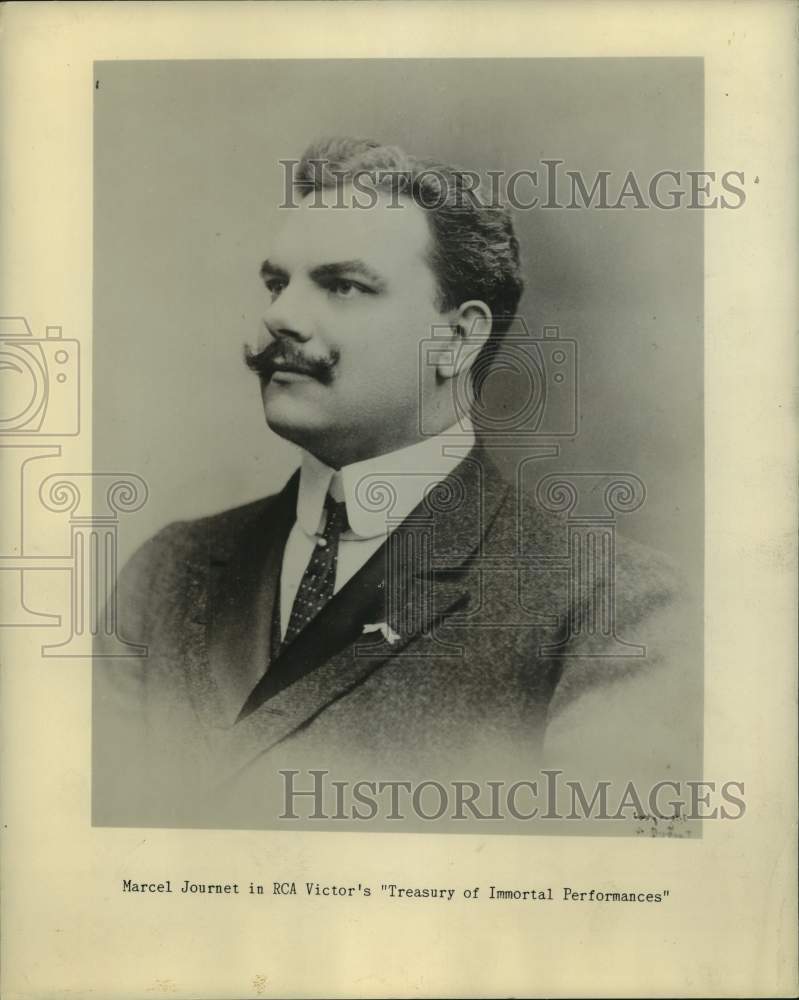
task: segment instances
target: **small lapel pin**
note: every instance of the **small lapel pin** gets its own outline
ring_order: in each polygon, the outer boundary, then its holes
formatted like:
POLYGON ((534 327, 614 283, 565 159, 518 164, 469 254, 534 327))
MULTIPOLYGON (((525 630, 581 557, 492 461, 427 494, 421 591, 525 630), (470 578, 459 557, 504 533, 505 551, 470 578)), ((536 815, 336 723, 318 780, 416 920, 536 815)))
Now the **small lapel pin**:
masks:
POLYGON ((391 627, 385 622, 364 625, 362 634, 368 634, 376 632, 380 632, 385 640, 391 645, 400 639, 400 635, 391 629, 391 627))

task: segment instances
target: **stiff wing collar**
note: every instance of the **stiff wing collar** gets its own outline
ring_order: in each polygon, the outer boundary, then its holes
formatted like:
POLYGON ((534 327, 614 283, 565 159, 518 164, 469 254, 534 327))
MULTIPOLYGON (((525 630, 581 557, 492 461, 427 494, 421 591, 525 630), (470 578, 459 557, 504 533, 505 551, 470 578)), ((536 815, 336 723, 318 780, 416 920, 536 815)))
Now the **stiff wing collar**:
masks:
POLYGON ((320 530, 324 501, 328 490, 335 500, 345 500, 350 530, 349 534, 358 538, 373 538, 385 535, 388 526, 402 521, 419 505, 430 490, 449 476, 476 444, 472 425, 464 421, 442 433, 407 447, 334 470, 309 453, 303 453, 297 502, 297 520, 306 534, 311 535, 320 530))

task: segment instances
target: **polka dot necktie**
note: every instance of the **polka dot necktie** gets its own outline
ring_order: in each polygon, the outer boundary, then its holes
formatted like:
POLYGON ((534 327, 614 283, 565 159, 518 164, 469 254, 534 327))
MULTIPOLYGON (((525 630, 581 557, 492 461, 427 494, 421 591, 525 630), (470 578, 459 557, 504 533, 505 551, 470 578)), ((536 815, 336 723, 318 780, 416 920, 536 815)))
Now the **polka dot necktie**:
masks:
POLYGON ((313 620, 333 595, 335 582, 340 534, 348 528, 345 502, 335 502, 328 493, 325 502, 326 519, 322 534, 317 536, 317 543, 299 585, 282 645, 287 646, 313 620))

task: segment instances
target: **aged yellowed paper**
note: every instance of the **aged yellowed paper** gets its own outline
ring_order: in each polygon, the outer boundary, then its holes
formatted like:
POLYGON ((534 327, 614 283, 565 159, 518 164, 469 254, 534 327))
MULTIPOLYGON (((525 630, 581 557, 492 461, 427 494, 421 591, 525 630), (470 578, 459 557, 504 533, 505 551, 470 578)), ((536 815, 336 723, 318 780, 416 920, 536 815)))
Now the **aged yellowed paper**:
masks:
POLYGON ((0 190, 0 452, 3 511, 0 578, 3 738, 3 997, 502 996, 792 996, 796 994, 796 156, 797 12, 793 3, 345 3, 9 4, 0 13, 3 160, 0 190))

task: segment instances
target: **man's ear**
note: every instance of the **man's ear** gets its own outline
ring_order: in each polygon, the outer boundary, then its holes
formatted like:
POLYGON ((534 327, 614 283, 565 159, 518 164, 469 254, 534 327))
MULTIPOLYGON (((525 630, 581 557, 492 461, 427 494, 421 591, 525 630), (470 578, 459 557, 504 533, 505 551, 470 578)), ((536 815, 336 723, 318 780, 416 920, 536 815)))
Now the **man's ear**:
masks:
POLYGON ((490 337, 493 320, 492 313, 487 304, 480 300, 469 300, 460 305, 450 316, 450 326, 452 330, 451 350, 442 352, 437 368, 438 376, 444 379, 450 379, 468 372, 486 341, 490 337))

